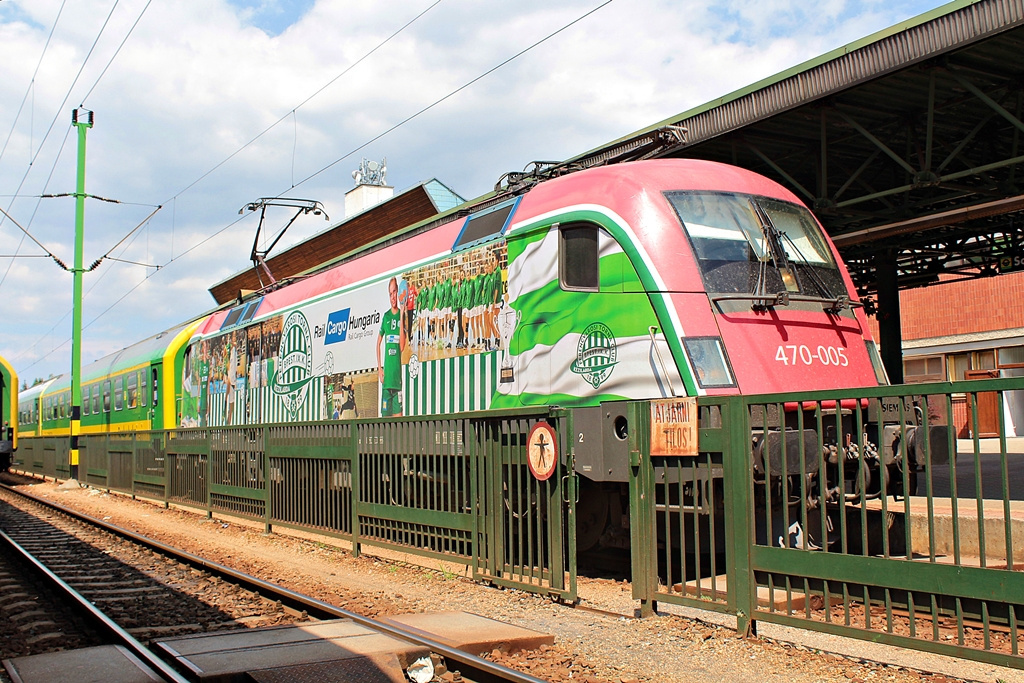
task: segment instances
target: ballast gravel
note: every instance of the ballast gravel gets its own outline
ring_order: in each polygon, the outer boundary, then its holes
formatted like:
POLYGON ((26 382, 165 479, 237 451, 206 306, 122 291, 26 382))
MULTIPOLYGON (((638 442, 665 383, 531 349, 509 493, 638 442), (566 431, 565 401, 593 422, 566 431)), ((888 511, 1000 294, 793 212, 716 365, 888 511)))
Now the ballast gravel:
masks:
POLYGON ((638 606, 626 582, 580 577, 579 582, 582 609, 565 606, 533 594, 477 584, 465 578, 469 568, 450 563, 424 561, 428 566, 419 566, 406 556, 368 547, 356 558, 342 541, 290 531, 264 535, 262 526, 231 518, 206 519, 205 514, 87 488, 60 489, 58 484, 5 475, 7 483, 20 483, 28 492, 275 583, 370 617, 407 613, 463 610, 555 635, 555 645, 531 652, 507 653, 495 650, 488 658, 546 680, 600 683, 694 682, 770 682, 985 681, 992 683, 1024 683, 1024 672, 759 622, 757 638, 742 638, 730 627, 729 618, 709 612, 659 604, 658 616, 634 619, 638 606))

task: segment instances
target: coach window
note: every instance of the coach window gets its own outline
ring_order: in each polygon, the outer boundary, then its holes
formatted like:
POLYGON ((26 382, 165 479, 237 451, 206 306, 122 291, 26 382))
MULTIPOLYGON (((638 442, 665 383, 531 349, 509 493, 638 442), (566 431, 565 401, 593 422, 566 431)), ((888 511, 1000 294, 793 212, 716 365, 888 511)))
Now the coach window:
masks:
POLYGON ((147 380, 147 371, 142 369, 139 373, 140 391, 140 406, 147 406, 148 402, 147 391, 148 387, 147 380))
POLYGON ((600 285, 598 262, 598 226, 577 224, 559 228, 559 277, 562 288, 571 291, 598 291, 600 285))
POLYGON ((114 379, 114 411, 121 411, 124 407, 124 378, 120 376, 115 378, 114 379))
POLYGON ((100 388, 99 384, 94 384, 91 389, 92 411, 93 414, 100 414, 101 411, 100 406, 100 388))
POLYGON ((126 383, 127 405, 127 410, 135 409, 138 405, 138 372, 132 372, 127 376, 126 383))
POLYGON ((89 396, 89 387, 87 386, 82 388, 81 411, 82 417, 90 415, 90 406, 88 398, 89 396))
POLYGON ((109 413, 111 408, 111 380, 107 380, 103 382, 102 396, 103 412, 105 413, 109 413))

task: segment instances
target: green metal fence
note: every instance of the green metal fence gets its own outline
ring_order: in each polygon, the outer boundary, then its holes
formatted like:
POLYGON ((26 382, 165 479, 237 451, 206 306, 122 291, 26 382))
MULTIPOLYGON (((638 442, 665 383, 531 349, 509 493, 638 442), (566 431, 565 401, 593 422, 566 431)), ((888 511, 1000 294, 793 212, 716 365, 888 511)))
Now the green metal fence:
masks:
MULTIPOLYGON (((268 531, 275 526, 311 531, 350 541, 356 554, 366 545, 393 549, 425 558, 427 566, 443 560, 469 567, 475 579, 552 595, 569 602, 576 599, 576 566, 571 548, 576 484, 566 457, 560 459, 551 477, 542 481, 532 475, 527 464, 530 428, 542 421, 552 425, 561 454, 570 441, 571 419, 564 410, 525 410, 488 413, 467 413, 437 418, 398 418, 129 433, 92 434, 82 437, 79 475, 90 485, 206 511, 208 515, 227 514, 263 523, 268 531)), ((67 461, 66 438, 23 439, 14 466, 41 476, 67 477, 55 463, 67 461)))
POLYGON ((632 407, 634 463, 631 479, 634 592, 645 612, 661 601, 735 614, 740 631, 752 631, 761 620, 1024 669, 1019 643, 1024 612, 1024 494, 1024 440, 1008 438, 1005 417, 1009 392, 1024 390, 1024 380, 1006 379, 853 391, 699 399, 699 456, 651 456, 645 404, 632 407))
MULTIPOLYGON (((703 397, 696 401, 699 445, 696 455, 652 455, 652 416, 649 402, 629 404, 630 524, 633 590, 644 614, 651 614, 660 600, 735 615, 739 631, 752 632, 761 620, 1024 669, 1020 646, 1024 596, 1024 438, 1008 437, 1007 406, 1024 393, 1024 378, 749 397, 703 397)), ((236 515, 274 526, 312 531, 350 541, 355 552, 368 545, 422 556, 427 567, 441 559, 467 565, 475 579, 576 600, 575 508, 577 492, 571 410, 524 410, 439 417, 363 420, 83 436, 80 474, 89 484, 218 513, 236 515), (550 479, 538 479, 528 467, 530 430, 541 420, 552 425, 561 456, 550 479)), ((41 476, 66 476, 67 448, 64 439, 22 439, 14 466, 41 476)))

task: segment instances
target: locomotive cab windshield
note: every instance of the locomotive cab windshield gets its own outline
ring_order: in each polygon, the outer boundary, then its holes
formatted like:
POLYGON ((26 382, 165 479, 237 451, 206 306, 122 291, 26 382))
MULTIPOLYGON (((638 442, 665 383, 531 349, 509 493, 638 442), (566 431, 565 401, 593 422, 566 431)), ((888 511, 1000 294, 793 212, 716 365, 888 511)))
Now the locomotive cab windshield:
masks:
POLYGON ((838 267, 816 222, 807 209, 777 199, 722 192, 671 192, 666 194, 681 221, 693 248, 706 291, 726 299, 752 299, 755 305, 784 305, 793 299, 829 303, 831 308, 841 309, 849 305, 849 298, 838 267))

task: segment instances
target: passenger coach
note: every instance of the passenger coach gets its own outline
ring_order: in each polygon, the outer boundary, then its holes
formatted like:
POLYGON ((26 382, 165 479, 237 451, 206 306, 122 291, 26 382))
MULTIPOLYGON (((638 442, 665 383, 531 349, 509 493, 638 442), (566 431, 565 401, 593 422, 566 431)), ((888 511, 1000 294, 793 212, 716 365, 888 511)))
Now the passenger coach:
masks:
POLYGON ((0 358, 0 472, 7 470, 11 463, 12 454, 17 447, 18 399, 18 377, 14 370, 5 359, 0 358))

